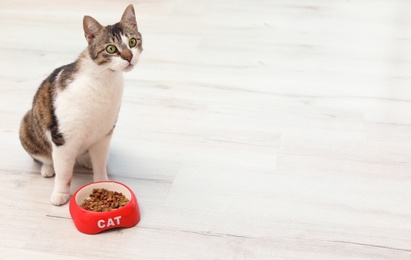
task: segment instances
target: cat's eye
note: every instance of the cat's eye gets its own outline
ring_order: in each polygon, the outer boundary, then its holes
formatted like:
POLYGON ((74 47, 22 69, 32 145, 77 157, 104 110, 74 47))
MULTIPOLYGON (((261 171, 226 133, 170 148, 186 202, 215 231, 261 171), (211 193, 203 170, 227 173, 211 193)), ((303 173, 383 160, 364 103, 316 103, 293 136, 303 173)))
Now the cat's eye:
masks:
POLYGON ((117 50, 117 48, 113 45, 109 45, 106 47, 106 51, 110 54, 114 54, 117 50))
POLYGON ((133 38, 129 40, 129 46, 131 47, 135 47, 137 44, 137 40, 134 38, 133 38))

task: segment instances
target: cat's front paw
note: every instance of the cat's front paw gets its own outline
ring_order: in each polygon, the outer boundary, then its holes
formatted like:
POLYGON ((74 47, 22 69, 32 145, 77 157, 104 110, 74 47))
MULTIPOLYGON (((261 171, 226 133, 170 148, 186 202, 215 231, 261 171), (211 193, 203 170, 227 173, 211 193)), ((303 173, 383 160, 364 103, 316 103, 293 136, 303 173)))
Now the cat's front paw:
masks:
POLYGON ((69 201, 69 194, 67 193, 63 193, 53 192, 51 196, 50 200, 53 205, 59 206, 63 205, 69 201))

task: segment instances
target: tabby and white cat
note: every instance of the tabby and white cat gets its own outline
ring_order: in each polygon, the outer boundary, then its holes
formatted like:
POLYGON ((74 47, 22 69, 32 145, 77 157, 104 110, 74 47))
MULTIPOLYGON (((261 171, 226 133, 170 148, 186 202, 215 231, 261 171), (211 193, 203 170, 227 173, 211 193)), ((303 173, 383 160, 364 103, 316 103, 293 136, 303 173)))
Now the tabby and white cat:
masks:
POLYGON ((76 161, 80 164, 93 169, 94 181, 107 180, 106 166, 108 159, 110 142, 120 108, 123 90, 123 72, 132 70, 138 61, 142 50, 142 37, 138 30, 133 6, 129 5, 123 14, 120 22, 113 25, 103 26, 90 16, 85 16, 83 20, 83 26, 88 45, 75 62, 56 69, 43 81, 33 99, 32 109, 27 112, 22 121, 20 128, 20 140, 24 148, 34 159, 42 164, 41 173, 43 177, 51 177, 55 175, 54 189, 51 198, 51 203, 55 205, 65 204, 69 199, 69 193, 74 165, 76 161))

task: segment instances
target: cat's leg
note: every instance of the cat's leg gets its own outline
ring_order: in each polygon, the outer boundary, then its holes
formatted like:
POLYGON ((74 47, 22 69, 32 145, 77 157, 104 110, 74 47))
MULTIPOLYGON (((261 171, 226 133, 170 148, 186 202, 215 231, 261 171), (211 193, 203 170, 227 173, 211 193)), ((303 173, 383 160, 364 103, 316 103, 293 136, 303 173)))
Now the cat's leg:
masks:
POLYGON ((37 121, 33 119, 33 113, 30 109, 25 115, 21 122, 19 133, 20 140, 23 147, 35 161, 41 164, 41 175, 46 178, 55 176, 55 174, 53 166, 53 162, 51 152, 51 146, 47 140, 43 135, 38 133, 43 133, 42 130, 35 122, 37 121))
POLYGON ((73 174, 73 170, 75 162, 77 150, 72 147, 62 146, 57 146, 53 145, 53 158, 55 173, 56 173, 54 187, 51 197, 51 203, 55 205, 62 205, 68 202, 69 198, 70 187, 73 174))
POLYGON ((108 180, 107 172, 107 168, 106 170, 109 154, 109 147, 111 139, 112 134, 110 132, 110 134, 104 137, 100 140, 95 143, 89 148, 89 152, 91 160, 93 167, 94 181, 108 180))
POLYGON ((79 155, 76 159, 77 163, 82 166, 86 168, 90 169, 94 168, 92 166, 90 155, 88 149, 87 151, 79 155))

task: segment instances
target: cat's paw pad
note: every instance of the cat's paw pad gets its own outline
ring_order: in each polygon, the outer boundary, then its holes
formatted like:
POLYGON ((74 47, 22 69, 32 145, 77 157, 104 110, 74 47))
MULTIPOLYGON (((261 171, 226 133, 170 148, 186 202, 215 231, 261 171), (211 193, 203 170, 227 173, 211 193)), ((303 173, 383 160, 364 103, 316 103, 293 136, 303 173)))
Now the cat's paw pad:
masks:
POLYGON ((46 178, 52 177, 56 174, 55 173, 54 169, 52 165, 47 165, 43 164, 41 168, 41 175, 46 178))
POLYGON ((67 193, 61 193, 53 192, 51 196, 50 200, 53 205, 60 206, 68 202, 69 200, 69 194, 67 193))

